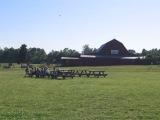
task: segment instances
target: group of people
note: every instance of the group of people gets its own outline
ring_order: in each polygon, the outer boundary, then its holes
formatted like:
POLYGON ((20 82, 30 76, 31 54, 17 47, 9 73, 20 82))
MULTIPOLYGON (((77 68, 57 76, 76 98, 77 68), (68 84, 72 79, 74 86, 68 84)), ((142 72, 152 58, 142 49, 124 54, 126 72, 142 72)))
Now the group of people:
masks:
POLYGON ((35 67, 34 68, 32 67, 28 67, 30 66, 26 67, 25 71, 25 75, 27 78, 27 76, 31 77, 35 76, 36 77, 43 77, 48 76, 49 78, 50 74, 50 71, 48 67, 39 68, 35 67))

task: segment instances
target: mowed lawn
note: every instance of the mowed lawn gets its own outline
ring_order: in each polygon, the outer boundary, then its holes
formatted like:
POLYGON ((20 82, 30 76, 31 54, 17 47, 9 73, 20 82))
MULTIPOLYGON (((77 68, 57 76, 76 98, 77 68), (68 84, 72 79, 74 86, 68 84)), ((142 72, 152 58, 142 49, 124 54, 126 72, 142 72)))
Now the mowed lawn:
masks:
POLYGON ((105 70, 109 75, 105 78, 78 78, 62 80, 41 79, 31 78, 24 78, 24 70, 18 68, 9 70, 0 68, 0 119, 8 120, 75 120, 149 120, 151 119, 156 120, 160 120, 160 66, 108 66, 104 67, 87 67, 71 68, 76 69, 105 70))

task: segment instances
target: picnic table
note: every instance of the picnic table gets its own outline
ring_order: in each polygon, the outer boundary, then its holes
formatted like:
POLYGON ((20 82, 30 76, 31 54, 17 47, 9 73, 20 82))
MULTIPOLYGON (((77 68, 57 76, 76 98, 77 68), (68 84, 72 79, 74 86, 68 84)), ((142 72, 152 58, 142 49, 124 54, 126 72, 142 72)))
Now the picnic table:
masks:
POLYGON ((50 72, 52 80, 53 79, 57 79, 61 77, 61 78, 66 79, 64 78, 69 77, 73 79, 74 76, 73 71, 74 70, 54 70, 56 71, 52 71, 50 72))
POLYGON ((77 76, 82 77, 83 76, 87 76, 88 74, 87 70, 76 70, 75 72, 74 70, 74 75, 77 76))
POLYGON ((43 77, 48 76, 48 78, 51 77, 53 79, 60 79, 58 78, 66 79, 68 76, 68 78, 72 78, 77 76, 78 77, 86 76, 87 77, 97 77, 97 78, 101 77, 105 77, 108 75, 104 72, 106 71, 98 70, 80 70, 64 69, 54 69, 53 71, 47 72, 43 70, 39 71, 41 70, 36 70, 36 71, 32 69, 29 72, 27 69, 25 77, 26 76, 31 77, 35 75, 35 77, 41 77, 45 78, 43 77))
POLYGON ((100 76, 106 77, 108 75, 104 72, 106 71, 102 71, 92 70, 93 71, 89 71, 88 76, 89 77, 93 76, 94 77, 102 77, 100 76))

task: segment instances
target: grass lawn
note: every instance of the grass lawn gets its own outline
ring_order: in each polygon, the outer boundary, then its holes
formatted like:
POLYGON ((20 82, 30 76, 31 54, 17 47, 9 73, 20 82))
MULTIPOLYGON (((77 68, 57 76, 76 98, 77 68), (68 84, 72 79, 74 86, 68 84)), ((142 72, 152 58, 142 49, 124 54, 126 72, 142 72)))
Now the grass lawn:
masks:
POLYGON ((160 66, 109 66, 107 67, 87 67, 73 68, 75 69, 106 70, 109 75, 105 78, 78 78, 62 80, 41 79, 31 78, 24 78, 24 71, 20 69, 16 68, 8 70, 0 68, 0 119, 9 120, 31 120, 29 119, 38 120, 149 120, 151 119, 156 120, 160 120, 160 66))

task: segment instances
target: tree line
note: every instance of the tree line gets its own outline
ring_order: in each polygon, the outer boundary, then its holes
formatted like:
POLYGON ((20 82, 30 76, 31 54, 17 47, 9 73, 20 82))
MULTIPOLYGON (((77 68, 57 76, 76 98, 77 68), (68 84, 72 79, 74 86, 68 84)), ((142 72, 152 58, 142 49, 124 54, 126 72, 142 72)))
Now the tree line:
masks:
MULTIPOLYGON (((38 48, 32 47, 34 48, 27 48, 27 45, 23 44, 20 48, 17 49, 13 48, 8 48, 0 49, 0 63, 30 63, 34 64, 47 63, 49 64, 60 63, 61 59, 61 57, 79 57, 80 55, 80 53, 78 51, 67 48, 64 49, 59 51, 55 51, 53 50, 47 54, 44 49, 38 48)), ((88 53, 92 52, 88 45, 85 45, 83 51, 83 53, 88 53)))
MULTIPOLYGON (((34 48, 27 48, 27 45, 23 44, 20 48, 17 49, 13 48, 8 48, 0 49, 0 63, 27 63, 38 64, 42 63, 55 64, 59 64, 61 61, 61 57, 79 57, 80 55, 81 54, 94 54, 98 51, 97 50, 96 48, 90 48, 89 45, 84 45, 81 53, 79 52, 78 51, 67 48, 64 49, 59 51, 55 51, 53 50, 47 54, 44 49, 38 48, 32 47, 34 48)), ((145 64, 160 64, 160 49, 156 49, 148 50, 143 49, 141 53, 136 53, 136 51, 134 50, 127 50, 132 54, 138 56, 145 56, 145 64)))

